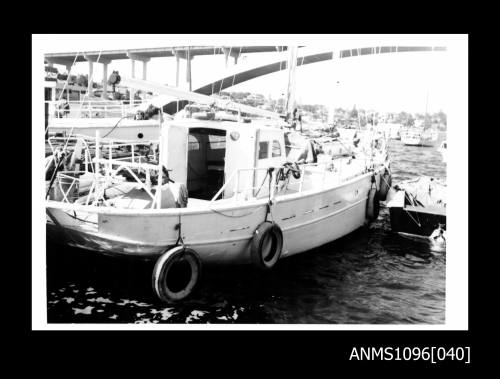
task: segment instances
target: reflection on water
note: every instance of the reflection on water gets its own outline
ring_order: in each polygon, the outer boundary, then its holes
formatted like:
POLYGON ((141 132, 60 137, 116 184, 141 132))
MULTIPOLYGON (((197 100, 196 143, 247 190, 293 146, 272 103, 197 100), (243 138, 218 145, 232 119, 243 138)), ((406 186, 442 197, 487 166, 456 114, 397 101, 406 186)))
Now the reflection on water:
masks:
MULTIPOLYGON (((401 324, 416 323, 433 324, 445 322, 445 250, 425 239, 405 237, 391 233, 388 210, 383 207, 377 221, 341 239, 306 253, 281 260, 275 268, 268 272, 257 272, 249 267, 215 267, 206 269, 197 290, 186 300, 176 304, 161 303, 154 295, 150 287, 153 262, 108 257, 75 249, 49 246, 47 250, 48 318, 49 323, 278 323, 366 324, 389 323, 401 324)), ((403 146, 400 141, 391 141, 393 183, 421 175, 427 175, 442 178, 446 176, 446 169, 436 148, 403 146)))

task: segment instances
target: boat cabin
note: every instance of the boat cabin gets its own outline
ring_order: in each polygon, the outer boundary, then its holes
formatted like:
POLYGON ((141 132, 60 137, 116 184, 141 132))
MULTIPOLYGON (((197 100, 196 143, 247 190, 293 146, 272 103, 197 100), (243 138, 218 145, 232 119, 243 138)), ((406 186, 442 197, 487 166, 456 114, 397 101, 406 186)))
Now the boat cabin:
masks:
MULTIPOLYGON (((252 123, 245 123, 209 121, 192 119, 185 119, 165 123, 162 129, 161 136, 163 146, 160 159, 165 167, 170 171, 169 177, 176 182, 185 183, 189 193, 189 197, 205 200, 211 200, 232 175, 237 175, 236 189, 247 189, 260 186, 266 174, 265 168, 280 166, 286 162, 284 131, 278 128, 252 123)), ((229 185, 221 195, 222 199, 230 197, 234 194, 235 185, 229 185)), ((263 188, 258 195, 265 195, 267 189, 263 188)))
MULTIPOLYGON (((137 154, 128 156, 127 144, 106 141, 101 150, 102 157, 97 158, 104 169, 119 181, 110 187, 106 183, 104 188, 98 181, 92 186, 94 175, 87 171, 89 164, 84 164, 85 172, 71 177, 67 175, 59 180, 65 189, 72 188, 80 194, 74 202, 82 204, 99 201, 99 195, 104 200, 111 200, 110 205, 122 208, 144 209, 154 207, 163 208, 184 207, 188 204, 195 206, 214 200, 230 199, 236 194, 239 200, 268 197, 270 188, 276 188, 283 179, 284 171, 269 172, 269 168, 283 167, 286 162, 303 163, 316 163, 313 143, 307 139, 275 126, 264 119, 253 123, 209 120, 186 118, 177 120, 169 120, 158 126, 156 137, 143 152, 159 151, 159 156, 149 154, 145 155, 136 149, 139 145, 147 145, 149 141, 131 141, 131 147, 137 154), (75 189, 72 183, 74 177, 78 177, 80 189, 75 189), (162 174, 160 181, 158 162, 168 171, 162 174), (124 148, 125 157, 117 157, 118 151, 111 150, 124 148), (159 182, 161 182, 161 195, 156 196, 159 182), (85 180, 91 181, 91 185, 82 186, 85 180), (169 185, 167 178, 176 183, 169 185), (147 163, 152 157, 154 164, 147 163), (88 191, 81 191, 84 186, 88 191), (155 147, 159 142, 159 150, 155 147)), ((315 182, 309 168, 306 179, 292 179, 292 185, 296 184, 299 188, 290 188, 286 182, 287 193, 309 189, 315 182)), ((65 196, 53 193, 52 200, 62 200, 65 196)), ((90 161, 90 151, 86 151, 85 160, 90 161)), ((324 179, 323 170, 320 170, 319 175, 324 179)), ((286 178, 290 178, 288 169, 286 178)))

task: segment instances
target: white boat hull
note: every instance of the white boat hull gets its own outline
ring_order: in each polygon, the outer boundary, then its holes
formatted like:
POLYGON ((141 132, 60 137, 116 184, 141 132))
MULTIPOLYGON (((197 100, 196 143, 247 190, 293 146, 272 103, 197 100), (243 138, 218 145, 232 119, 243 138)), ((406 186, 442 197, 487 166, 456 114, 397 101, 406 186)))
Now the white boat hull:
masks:
POLYGON ((53 119, 49 125, 48 133, 61 134, 64 136, 74 134, 95 138, 97 130, 101 137, 105 137, 117 140, 143 140, 150 141, 158 140, 159 136, 160 126, 158 120, 137 120, 114 118, 102 118, 88 119, 85 118, 81 119, 53 119))
MULTIPOLYGON (((213 209, 194 207, 157 210, 130 210, 98 207, 92 214, 88 212, 89 208, 73 204, 65 204, 48 201, 46 207, 48 212, 47 231, 50 239, 77 247, 111 254, 153 257, 162 254, 168 246, 175 245, 179 236, 178 223, 184 244, 197 252, 204 264, 243 264, 250 263, 250 244, 255 230, 266 218, 267 197, 248 204, 228 203, 222 206, 212 205, 213 209)), ((284 242, 282 257, 294 255, 328 243, 348 234, 366 223, 366 208, 368 193, 371 187, 371 174, 367 173, 341 185, 318 191, 308 191, 276 197, 267 219, 276 222, 283 232, 284 242)), ((375 177, 379 187, 380 177, 379 172, 375 177)))

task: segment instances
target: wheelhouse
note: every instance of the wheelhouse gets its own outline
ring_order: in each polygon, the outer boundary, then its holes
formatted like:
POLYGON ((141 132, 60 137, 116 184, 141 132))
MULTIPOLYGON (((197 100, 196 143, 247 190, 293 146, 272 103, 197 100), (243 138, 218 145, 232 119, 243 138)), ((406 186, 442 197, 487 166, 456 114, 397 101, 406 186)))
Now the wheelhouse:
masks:
MULTIPOLYGON (((286 160, 284 133, 282 129, 256 124, 195 120, 191 119, 166 123, 162 130, 162 143, 164 152, 160 158, 166 168, 171 170, 170 176, 174 181, 186 184, 190 197, 205 200, 211 200, 237 170, 242 170, 238 175, 239 188, 255 187, 261 182, 266 174, 266 170, 255 170, 255 168, 280 167, 286 160)), ((228 186, 220 196, 224 198, 232 197, 234 191, 232 186, 228 186)))

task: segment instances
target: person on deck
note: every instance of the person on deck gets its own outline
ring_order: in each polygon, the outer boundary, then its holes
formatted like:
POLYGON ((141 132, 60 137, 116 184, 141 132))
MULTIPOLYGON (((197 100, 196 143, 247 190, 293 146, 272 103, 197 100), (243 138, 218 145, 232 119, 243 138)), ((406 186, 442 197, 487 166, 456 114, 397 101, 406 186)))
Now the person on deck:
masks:
MULTIPOLYGON (((170 179, 168 170, 162 165, 162 185, 155 188, 161 188, 161 197, 160 208, 164 209, 169 208, 183 208, 187 207, 188 201, 188 191, 186 185, 182 183, 176 183, 170 179)), ((158 177, 154 178, 153 176, 152 181, 157 183, 158 177)))

